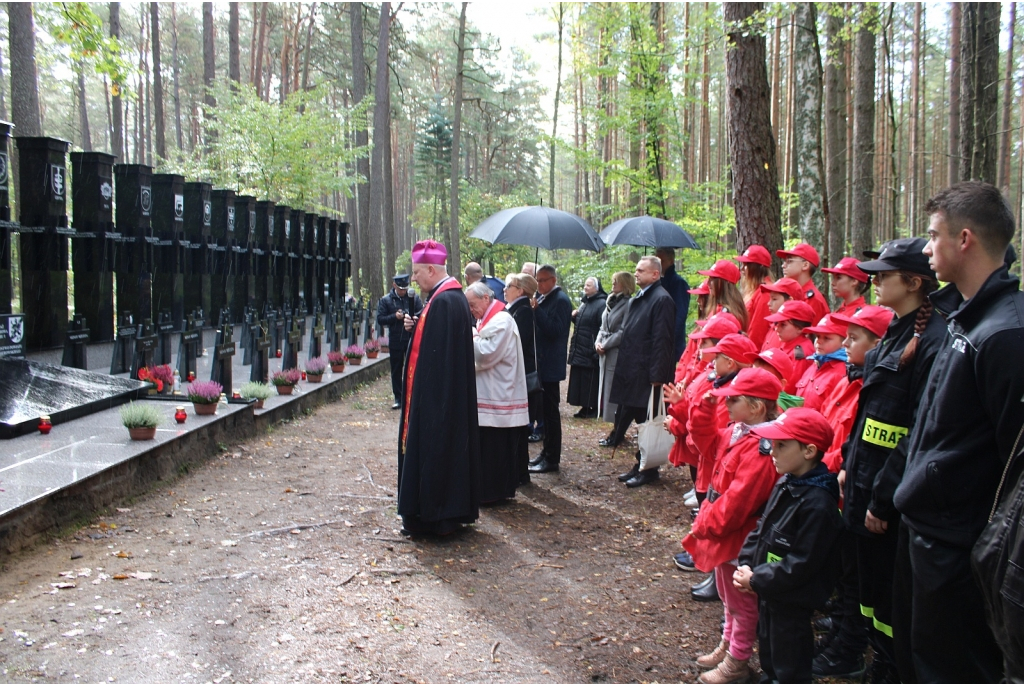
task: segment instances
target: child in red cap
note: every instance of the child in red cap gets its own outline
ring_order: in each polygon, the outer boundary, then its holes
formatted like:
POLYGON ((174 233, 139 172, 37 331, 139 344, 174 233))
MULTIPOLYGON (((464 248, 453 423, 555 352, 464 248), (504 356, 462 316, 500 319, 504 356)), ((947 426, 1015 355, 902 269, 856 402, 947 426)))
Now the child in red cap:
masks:
POLYGON ((820 264, 820 258, 815 248, 806 243, 801 243, 788 250, 777 250, 776 255, 783 260, 783 276, 794 279, 800 284, 805 300, 812 308, 815 314, 812 321, 817 321, 830 313, 830 308, 824 297, 815 285, 812 279, 820 264))
POLYGON ((795 394, 804 397, 804 408, 819 409, 825 397, 830 394, 846 374, 847 351, 842 345, 846 335, 847 325, 827 316, 815 326, 804 329, 805 333, 815 334, 813 364, 797 382, 795 394))
POLYGON ((753 427, 751 432, 769 444, 775 469, 783 476, 776 484, 757 527, 747 538, 739 555, 739 565, 732 578, 735 589, 759 599, 758 639, 760 663, 768 682, 811 682, 814 644, 811 616, 831 595, 838 566, 838 542, 843 529, 842 517, 838 509, 839 487, 837 479, 820 461, 832 440, 832 431, 826 420, 814 409, 791 408, 771 423, 753 427))
POLYGON ((852 257, 844 257, 832 268, 822 268, 823 273, 831 273, 831 288, 833 293, 840 302, 835 313, 846 315, 851 315, 866 305, 864 295, 870 287, 868 274, 856 267, 860 260, 852 257))
POLYGON ((752 654, 757 627, 757 597, 740 591, 731 582, 736 567, 734 562, 746 537, 756 526, 760 511, 767 500, 777 477, 767 449, 752 432, 751 427, 774 418, 777 414, 777 398, 782 385, 774 375, 762 369, 744 368, 728 383, 711 391, 691 412, 691 434, 701 453, 717 455, 710 490, 690 533, 683 539, 683 546, 691 554, 696 565, 702 571, 714 571, 717 589, 725 607, 725 622, 722 641, 714 651, 697 659, 698 666, 710 670, 699 678, 704 683, 746 682, 750 675, 748 661, 752 654), (719 398, 724 398, 732 423, 725 430, 717 431, 714 419, 719 398))
POLYGON ((770 329, 770 324, 763 319, 773 312, 768 309, 769 293, 760 286, 772 284, 770 271, 771 257, 767 249, 759 245, 752 245, 735 258, 740 264, 741 277, 740 290, 747 308, 748 317, 747 334, 760 350, 770 329))
POLYGON ((789 354, 794 363, 794 376, 785 390, 790 393, 795 393, 796 385, 808 368, 813 365, 813 344, 803 331, 815 321, 813 311, 807 303, 799 300, 791 300, 784 303, 777 312, 765 319, 774 324, 774 329, 780 340, 779 348, 789 354))
POLYGON ((785 302, 794 299, 802 299, 802 292, 799 284, 791 278, 781 278, 773 283, 760 285, 759 291, 767 297, 767 306, 768 312, 760 322, 751 321, 750 329, 767 328, 760 349, 762 350, 781 347, 782 344, 774 327, 771 322, 767 320, 767 316, 776 313, 785 302))

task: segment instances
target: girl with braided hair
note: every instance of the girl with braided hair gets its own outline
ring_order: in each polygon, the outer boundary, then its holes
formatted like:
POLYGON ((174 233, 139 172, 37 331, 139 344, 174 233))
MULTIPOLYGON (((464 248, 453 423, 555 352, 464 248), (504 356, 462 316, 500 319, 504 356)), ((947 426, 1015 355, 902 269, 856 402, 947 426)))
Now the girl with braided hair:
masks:
MULTIPOLYGON (((927 241, 922 238, 906 238, 885 243, 878 259, 855 265, 872 277, 876 302, 895 313, 879 344, 864 355, 863 385, 858 398, 857 411, 848 440, 843 444, 840 483, 844 495, 843 516, 854 535, 843 551, 844 574, 838 591, 845 607, 829 645, 814 660, 815 677, 843 675, 863 667, 865 625, 874 653, 870 682, 884 682, 897 676, 900 618, 892 611, 897 542, 900 518, 892 499, 903 475, 908 440, 932 363, 946 333, 943 317, 934 311, 928 295, 937 289, 937 279, 922 251, 927 241)), ((856 314, 846 320, 856 321, 856 314)))

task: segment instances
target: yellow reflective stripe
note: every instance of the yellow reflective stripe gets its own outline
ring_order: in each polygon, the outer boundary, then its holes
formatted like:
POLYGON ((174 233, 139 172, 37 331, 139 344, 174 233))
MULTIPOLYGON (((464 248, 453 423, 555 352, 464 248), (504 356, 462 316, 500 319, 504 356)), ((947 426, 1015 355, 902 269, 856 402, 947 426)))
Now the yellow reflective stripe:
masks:
POLYGON ((867 417, 862 434, 861 439, 865 442, 883 447, 894 448, 902 438, 906 436, 908 432, 908 428, 884 423, 867 417))
POLYGON ((875 617, 873 608, 860 605, 860 611, 863 616, 872 619, 872 623, 874 628, 888 637, 893 638, 893 630, 891 626, 884 623, 875 617))

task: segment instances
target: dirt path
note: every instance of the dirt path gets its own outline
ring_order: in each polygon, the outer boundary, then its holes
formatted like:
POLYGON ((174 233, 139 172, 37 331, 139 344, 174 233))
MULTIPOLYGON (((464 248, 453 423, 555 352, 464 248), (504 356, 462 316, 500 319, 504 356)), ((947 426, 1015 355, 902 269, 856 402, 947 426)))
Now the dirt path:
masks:
POLYGON ((83 528, 11 560, 0 575, 0 678, 6 681, 261 682, 604 682, 694 681, 693 657, 717 643, 721 604, 699 605, 689 600, 689 585, 702 576, 678 572, 670 561, 690 520, 680 501, 690 481, 677 469, 650 486, 628 491, 613 477, 630 466, 632 457, 595 446, 608 425, 566 418, 562 473, 539 475, 514 501, 484 509, 476 526, 451 540, 412 543, 400 536, 394 501, 396 412, 390 411, 390 381, 385 378, 249 443, 226 446, 221 455, 83 528))

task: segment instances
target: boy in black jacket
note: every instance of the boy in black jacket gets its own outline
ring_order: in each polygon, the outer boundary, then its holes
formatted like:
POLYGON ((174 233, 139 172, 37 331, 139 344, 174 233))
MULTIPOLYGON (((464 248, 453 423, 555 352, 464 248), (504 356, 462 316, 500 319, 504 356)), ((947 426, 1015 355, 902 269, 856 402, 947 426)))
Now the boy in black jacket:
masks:
POLYGON ((839 490, 837 478, 820 462, 826 450, 832 443, 833 432, 827 421, 815 410, 796 406, 788 410, 773 422, 752 428, 752 433, 772 442, 772 458, 778 472, 783 476, 776 485, 757 528, 749 535, 739 555, 739 565, 733 577, 733 584, 742 591, 756 592, 760 597, 758 630, 760 661, 766 677, 772 682, 811 682, 813 653, 812 612, 825 604, 834 586, 838 557, 838 540, 844 526, 838 506, 839 490))

